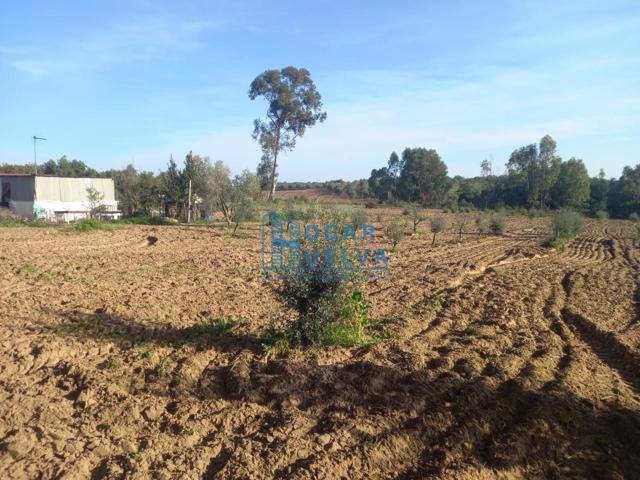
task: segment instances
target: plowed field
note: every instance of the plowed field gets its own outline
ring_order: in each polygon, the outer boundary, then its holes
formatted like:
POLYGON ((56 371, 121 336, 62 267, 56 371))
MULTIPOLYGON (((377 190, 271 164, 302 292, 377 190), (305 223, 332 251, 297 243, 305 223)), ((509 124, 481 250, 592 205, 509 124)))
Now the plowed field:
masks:
POLYGON ((630 221, 590 222, 582 235, 556 251, 539 247, 549 219, 508 218, 506 236, 443 233, 434 246, 424 224, 390 256, 387 278, 367 284, 367 296, 374 306, 372 315, 386 326, 392 338, 364 348, 295 351, 286 359, 267 359, 256 331, 290 317, 260 275, 260 228, 254 225, 241 237, 232 237, 224 228, 203 226, 122 227, 113 231, 68 235, 57 229, 0 228, 0 478, 262 479, 275 478, 480 478, 640 478, 640 249, 634 243, 630 221), (198 328, 205 319, 235 319, 234 335, 216 335, 198 328), (159 240, 152 246, 146 239, 151 235, 159 240))

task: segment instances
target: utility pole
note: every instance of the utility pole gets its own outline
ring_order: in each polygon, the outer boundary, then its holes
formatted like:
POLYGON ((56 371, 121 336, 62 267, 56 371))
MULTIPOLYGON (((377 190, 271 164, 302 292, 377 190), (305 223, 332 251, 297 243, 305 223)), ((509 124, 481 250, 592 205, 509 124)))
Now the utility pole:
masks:
POLYGON ((34 157, 34 174, 38 175, 37 174, 37 161, 36 148, 36 144, 38 140, 45 141, 48 139, 44 138, 38 137, 34 135, 33 137, 34 157))
POLYGON ((191 217, 191 206, 192 186, 192 181, 190 178, 189 182, 188 201, 188 212, 187 223, 190 223, 191 217))

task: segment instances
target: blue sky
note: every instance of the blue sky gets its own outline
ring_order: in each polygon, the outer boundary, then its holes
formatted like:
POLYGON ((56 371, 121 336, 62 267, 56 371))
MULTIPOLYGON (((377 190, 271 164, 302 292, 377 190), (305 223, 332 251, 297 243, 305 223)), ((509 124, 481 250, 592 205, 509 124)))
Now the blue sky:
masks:
POLYGON ((178 160, 190 151, 227 162, 234 172, 257 166, 261 151, 251 138, 252 121, 266 110, 265 103, 247 99, 248 83, 263 70, 291 65, 309 68, 323 99, 328 121, 309 130, 294 152, 281 159, 281 180, 361 179, 386 162, 390 152, 414 145, 437 149, 453 175, 477 175, 481 159, 491 156, 499 174, 512 150, 550 133, 557 141, 560 156, 582 158, 593 176, 603 167, 608 176, 618 176, 624 166, 640 163, 640 5, 637 1, 371 1, 170 2, 145 0, 6 2, 0 8, 0 162, 23 163, 32 161, 32 134, 50 139, 38 147, 39 162, 65 154, 100 169, 119 168, 132 161, 138 169, 157 171, 164 168, 171 153, 178 160))

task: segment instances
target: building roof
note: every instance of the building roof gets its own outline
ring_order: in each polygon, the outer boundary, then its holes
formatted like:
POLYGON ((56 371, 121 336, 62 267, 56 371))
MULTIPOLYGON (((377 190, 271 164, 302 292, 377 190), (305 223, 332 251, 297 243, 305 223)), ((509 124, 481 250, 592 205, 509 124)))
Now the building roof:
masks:
POLYGON ((63 176, 44 174, 22 173, 0 173, 0 177, 35 177, 33 176, 40 177, 52 178, 69 179, 89 179, 110 180, 114 179, 110 177, 91 177, 85 176, 81 177, 69 176, 63 176))

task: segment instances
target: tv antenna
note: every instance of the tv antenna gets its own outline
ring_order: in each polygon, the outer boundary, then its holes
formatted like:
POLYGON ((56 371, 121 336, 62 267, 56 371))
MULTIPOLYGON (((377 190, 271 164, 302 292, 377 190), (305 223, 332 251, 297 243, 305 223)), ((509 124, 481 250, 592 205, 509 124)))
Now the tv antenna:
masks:
POLYGON ((45 141, 48 139, 40 137, 34 135, 32 138, 33 138, 34 156, 34 172, 37 176, 37 160, 36 147, 37 141, 45 141))

